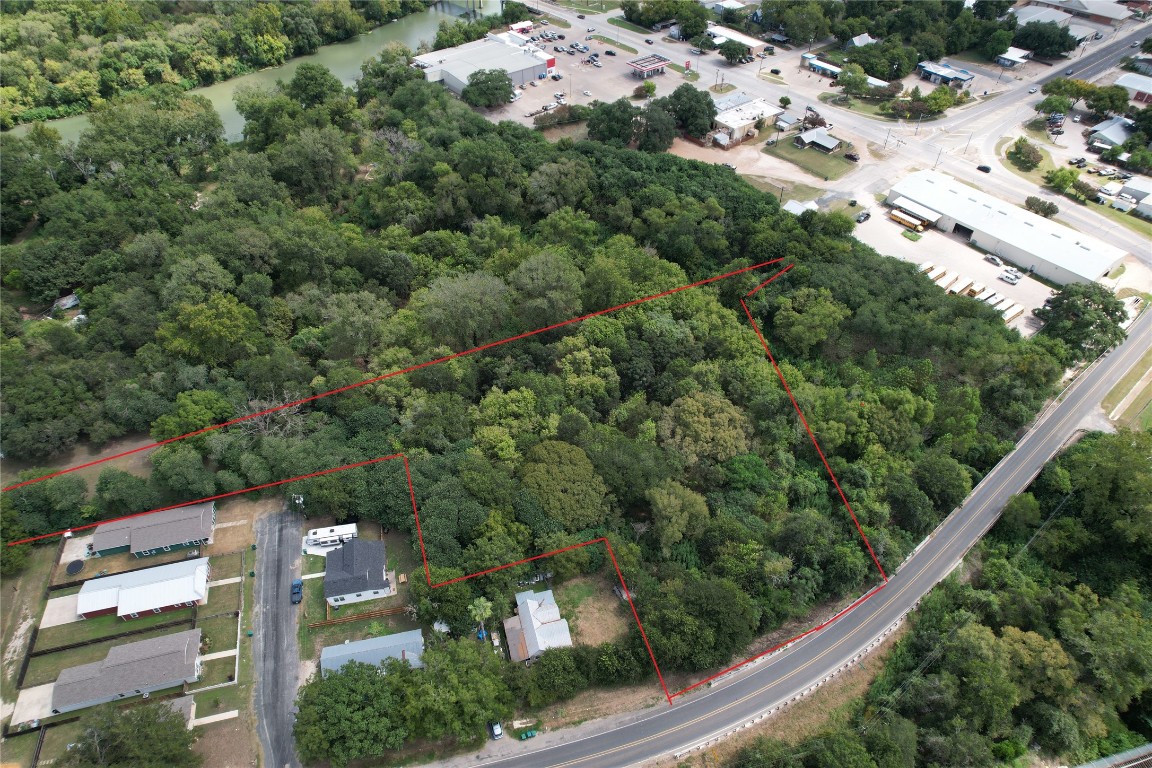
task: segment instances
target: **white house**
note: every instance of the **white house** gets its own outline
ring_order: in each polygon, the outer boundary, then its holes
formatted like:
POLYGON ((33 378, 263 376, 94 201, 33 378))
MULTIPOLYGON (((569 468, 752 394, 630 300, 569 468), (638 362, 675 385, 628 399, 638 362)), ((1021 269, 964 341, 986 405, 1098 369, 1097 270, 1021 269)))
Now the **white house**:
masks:
POLYGON ((527 661, 537 658, 546 650, 553 648, 571 647, 572 643, 568 622, 561 617, 555 598, 550 589, 538 593, 527 591, 516 594, 517 614, 504 621, 510 656, 514 662, 527 661))
POLYGON ((207 600, 210 571, 209 559, 205 557, 93 579, 86 581, 77 596, 77 613, 84 618, 92 618, 103 615, 116 615, 125 620, 135 619, 141 616, 179 610, 196 605, 203 605, 207 600))

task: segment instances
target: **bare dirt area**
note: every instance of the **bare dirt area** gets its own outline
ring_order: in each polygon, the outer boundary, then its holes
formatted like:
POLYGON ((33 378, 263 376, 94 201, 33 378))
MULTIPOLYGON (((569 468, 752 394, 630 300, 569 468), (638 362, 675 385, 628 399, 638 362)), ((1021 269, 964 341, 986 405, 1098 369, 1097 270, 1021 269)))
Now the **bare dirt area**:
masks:
POLYGON ((242 710, 239 717, 197 727, 198 737, 192 749, 204 758, 204 765, 216 768, 246 768, 259 765, 259 750, 255 735, 255 724, 251 722, 251 713, 242 710))
POLYGON ((259 518, 280 508, 283 503, 282 499, 276 497, 257 499, 234 499, 220 505, 217 510, 216 527, 213 534, 213 542, 207 549, 208 554, 219 554, 243 549, 255 542, 254 521, 259 518))
POLYGON ((878 648, 855 667, 834 679, 809 696, 707 750, 695 753, 678 761, 668 757, 649 763, 654 768, 701 768, 726 764, 735 758, 736 753, 758 737, 769 737, 795 745, 826 730, 830 725, 843 722, 848 718, 851 703, 865 694, 882 669, 895 643, 907 630, 906 623, 885 639, 878 648))
POLYGON ((667 706, 667 701, 656 680, 652 678, 649 682, 640 685, 616 688, 588 690, 564 702, 547 707, 538 714, 543 726, 550 729, 554 729, 577 725, 586 721, 612 715, 617 715, 661 705, 667 706))
MULTIPOLYGON (((5 459, 0 465, 0 480, 5 486, 17 481, 19 472, 32 468, 64 469, 107 459, 122 453, 151 445, 155 442, 147 434, 113 440, 98 448, 86 445, 81 445, 48 461, 28 461, 5 459)), ((73 473, 86 479, 90 492, 95 490, 95 484, 101 472, 109 468, 115 468, 139 476, 148 476, 151 471, 150 450, 141 450, 126 457, 104 461, 98 464, 78 470, 73 473)))
POLYGON ((611 592, 611 584, 604 578, 583 576, 567 582, 559 588, 558 601, 563 605, 566 596, 579 596, 576 604, 565 617, 572 628, 573 640, 576 644, 594 646, 617 639, 625 635, 634 619, 621 610, 621 601, 611 592))

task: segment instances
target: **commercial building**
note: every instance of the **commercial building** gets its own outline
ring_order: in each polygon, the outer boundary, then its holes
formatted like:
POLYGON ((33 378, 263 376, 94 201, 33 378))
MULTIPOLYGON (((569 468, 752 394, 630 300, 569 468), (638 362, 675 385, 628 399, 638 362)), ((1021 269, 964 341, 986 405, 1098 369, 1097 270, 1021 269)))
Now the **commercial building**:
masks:
POLYGON ((768 44, 764 41, 750 36, 738 31, 715 24, 710 23, 705 32, 718 46, 726 41, 735 41, 745 46, 748 56, 763 52, 768 44))
POLYGON ((762 99, 752 99, 718 113, 714 119, 714 125, 718 132, 713 137, 718 144, 727 145, 758 135, 757 123, 764 120, 766 125, 771 119, 783 112, 782 108, 770 104, 762 99))
POLYGON ((338 548, 327 553, 324 580, 324 595, 328 604, 337 607, 346 604, 382 598, 395 594, 395 588, 386 571, 385 543, 381 541, 370 541, 357 538, 348 541, 338 548))
POLYGON ((1043 23, 1055 23, 1061 27, 1067 27, 1072 19, 1071 14, 1051 8, 1033 5, 1010 9, 1010 12, 1017 18, 1017 29, 1031 22, 1043 23))
POLYGON ((1013 47, 1009 47, 1005 52, 996 57, 996 63, 1001 66, 1007 68, 1013 68, 1024 65, 1030 57, 1032 52, 1024 49, 1013 47))
POLYGON ((1124 144, 1133 133, 1135 123, 1130 119, 1120 116, 1115 116, 1096 125, 1089 137, 1089 149, 1099 151, 1124 144))
POLYGON ((53 714, 60 714, 130 697, 142 695, 197 681, 201 672, 199 653, 201 629, 195 629, 112 647, 103 660, 62 670, 53 688, 51 704, 53 714))
POLYGON ((943 84, 956 88, 962 88, 968 86, 974 78, 974 74, 964 69, 951 67, 947 62, 922 61, 916 66, 921 78, 934 84, 943 84))
POLYGON ((423 70, 426 80, 430 82, 440 82, 458 96, 468 84, 470 76, 477 71, 498 69, 506 72, 514 85, 523 85, 532 80, 541 79, 555 72, 556 60, 553 55, 542 50, 517 33, 511 32, 500 35, 490 35, 483 39, 413 57, 413 65, 423 70))
POLYGON ((1111 0, 1033 0, 1032 5, 1043 8, 1055 9, 1095 23, 1118 26, 1131 16, 1132 12, 1126 7, 1111 0))
POLYGON ((912 174, 893 186, 885 202, 942 231, 962 235, 973 245, 1058 284, 1087 283, 1100 279, 1118 265, 1125 255, 1121 249, 1005 202, 939 172, 924 170, 912 174))
POLYGON ((138 558, 178 550, 211 544, 216 512, 214 503, 208 502, 144 514, 103 524, 96 528, 90 548, 89 556, 98 557, 129 552, 138 558))
POLYGON ((202 605, 207 601, 210 572, 209 558, 204 557, 85 581, 77 597, 77 613, 85 619, 103 615, 116 615, 125 620, 135 619, 141 616, 179 610, 196 605, 202 605))
POLYGON ((672 62, 669 58, 659 54, 647 54, 631 60, 627 62, 627 66, 631 69, 631 74, 641 79, 647 79, 656 75, 661 75, 665 74, 665 69, 672 62))
POLYGON ((546 590, 538 593, 527 591, 516 594, 517 614, 504 621, 504 625, 511 659, 518 662, 535 659, 550 648, 570 647, 572 643, 568 622, 561 617, 552 590, 546 590))
POLYGON ((322 673, 332 672, 353 661, 377 666, 391 658, 405 660, 414 668, 423 668, 422 657, 424 649, 424 639, 420 629, 400 633, 324 647, 321 652, 320 665, 322 673))
POLYGON ((1132 197, 1138 202, 1142 202, 1147 198, 1152 195, 1152 179, 1142 176, 1138 176, 1124 182, 1119 193, 1128 195, 1132 197))
POLYGON ((1152 103, 1152 78, 1146 75, 1129 72, 1123 74, 1115 81, 1115 85, 1120 86, 1126 89, 1130 99, 1143 103, 1152 103))

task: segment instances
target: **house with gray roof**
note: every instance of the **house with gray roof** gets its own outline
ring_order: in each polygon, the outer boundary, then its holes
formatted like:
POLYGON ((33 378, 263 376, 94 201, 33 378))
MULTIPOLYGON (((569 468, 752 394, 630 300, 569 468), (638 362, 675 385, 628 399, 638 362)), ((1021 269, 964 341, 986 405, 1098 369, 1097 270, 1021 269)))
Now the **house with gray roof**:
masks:
POLYGON ((850 48, 858 48, 877 43, 879 41, 867 33, 863 33, 850 39, 845 47, 850 48))
POLYGON ((135 619, 141 616, 177 610, 206 603, 210 573, 209 559, 205 557, 93 579, 86 581, 77 596, 77 614, 86 619, 104 615, 116 615, 125 620, 135 619))
POLYGON ((320 665, 322 673, 337 671, 345 664, 353 661, 378 666, 388 659, 406 660, 412 668, 423 668, 422 657, 424 649, 424 639, 420 629, 331 646, 324 647, 321 652, 320 665))
POLYGON ((97 526, 90 547, 89 557, 99 557, 128 552, 139 558, 182 549, 204 546, 211 543, 216 516, 215 503, 206 502, 172 509, 142 514, 97 526))
POLYGON ((201 673, 199 654, 201 629, 195 629, 112 647, 102 661, 71 667, 61 671, 52 691, 52 714, 59 714, 195 682, 201 673))
POLYGON ((381 541, 371 541, 358 538, 351 540, 326 554, 326 568, 324 578, 324 594, 327 602, 335 608, 345 604, 387 597, 396 593, 386 571, 385 544, 381 541))
POLYGON ((797 135, 794 140, 794 144, 800 148, 814 147, 827 153, 833 152, 840 147, 841 143, 839 139, 837 139, 829 134, 826 128, 814 128, 797 135))
POLYGON ((1142 202, 1152 194, 1152 179, 1142 176, 1136 176, 1129 180, 1124 182, 1120 192, 1128 195, 1132 197, 1138 202, 1142 202))
POLYGON ((550 648, 570 647, 572 643, 568 622, 562 618, 552 590, 545 590, 541 592, 524 591, 516 594, 517 614, 504 621, 504 625, 511 659, 517 662, 533 660, 550 648))
POLYGON ((1106 147, 1118 146, 1124 144, 1132 133, 1134 124, 1132 120, 1120 116, 1116 116, 1097 124, 1090 136, 1090 144, 1100 144, 1106 147))

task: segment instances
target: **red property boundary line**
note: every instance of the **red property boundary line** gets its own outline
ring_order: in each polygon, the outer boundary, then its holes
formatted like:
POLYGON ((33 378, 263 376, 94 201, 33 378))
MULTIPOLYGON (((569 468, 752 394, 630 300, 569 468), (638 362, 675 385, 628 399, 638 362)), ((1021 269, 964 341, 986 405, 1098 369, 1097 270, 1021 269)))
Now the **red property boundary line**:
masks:
MULTIPOLYGON (((68 530, 83 530, 107 523, 211 501, 400 458, 403 465, 427 582, 432 589, 496 572, 594 544, 603 543, 610 557, 667 701, 672 705, 674 699, 774 652, 787 645, 823 629, 872 597, 887 585, 888 579, 854 512, 749 308, 744 301, 793 268, 790 263, 760 284, 739 301, 809 437, 882 578, 883 582, 857 599, 830 619, 768 649, 675 692, 669 691, 609 541, 602 537, 438 583, 432 583, 408 459, 404 454, 394 454, 190 501, 76 527, 68 530)), ((10 486, 2 490, 10 490, 217 429, 443 362, 468 355, 604 314, 693 288, 781 261, 777 259, 727 273, 511 337, 300 400, 162 441, 10 486)), ((64 530, 12 542, 9 547, 61 535, 64 530)))
POLYGON ((376 377, 303 398, 207 427, 175 437, 148 444, 120 453, 4 487, 2 491, 9 491, 96 465, 237 424, 252 419, 294 407, 422 369, 504 345, 599 316, 614 312, 708 284, 780 262, 782 257, 742 268, 600 310, 445 356, 411 366, 376 377))

